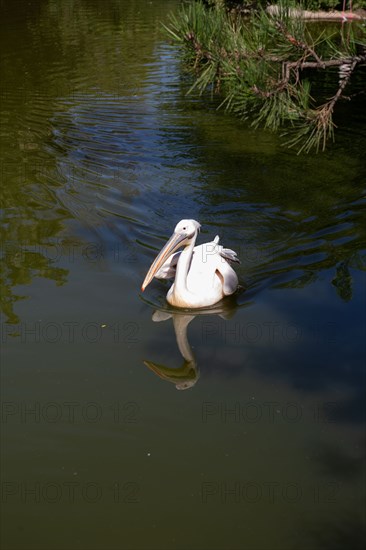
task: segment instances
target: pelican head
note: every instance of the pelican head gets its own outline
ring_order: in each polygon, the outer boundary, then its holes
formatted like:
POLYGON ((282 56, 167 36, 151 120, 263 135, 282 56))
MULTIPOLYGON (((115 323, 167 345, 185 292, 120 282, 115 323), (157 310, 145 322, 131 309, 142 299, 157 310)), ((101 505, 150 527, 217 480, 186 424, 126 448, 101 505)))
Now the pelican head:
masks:
POLYGON ((166 244, 160 252, 152 264, 142 284, 141 290, 144 291, 160 268, 168 258, 180 248, 183 246, 190 246, 192 239, 196 239, 198 233, 201 226, 196 220, 190 219, 182 219, 176 226, 172 235, 166 244))
POLYGON ((201 226, 200 223, 195 220, 191 219, 182 219, 176 226, 173 234, 182 234, 182 235, 186 234, 189 240, 193 238, 197 233, 200 229, 201 226))

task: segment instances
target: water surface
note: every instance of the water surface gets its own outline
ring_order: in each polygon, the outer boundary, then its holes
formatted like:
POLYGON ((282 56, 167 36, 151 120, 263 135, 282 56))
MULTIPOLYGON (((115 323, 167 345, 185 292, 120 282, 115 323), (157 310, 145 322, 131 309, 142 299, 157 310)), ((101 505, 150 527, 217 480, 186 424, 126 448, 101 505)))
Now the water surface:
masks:
POLYGON ((2 65, 2 305, 3 547, 10 550, 119 549, 305 549, 359 547, 363 539, 364 357, 365 175, 365 110, 360 102, 344 106, 339 116, 342 123, 337 140, 323 155, 299 156, 283 147, 280 137, 252 129, 215 109, 216 103, 186 94, 189 86, 174 49, 160 29, 169 11, 178 9, 179 1, 27 1, 3 2, 2 65), (155 280, 142 295, 139 288, 149 266, 177 222, 186 216, 202 223, 200 242, 220 234, 223 244, 237 251, 242 263, 237 269, 243 291, 211 311, 194 315, 170 310, 164 298, 169 285, 155 280))

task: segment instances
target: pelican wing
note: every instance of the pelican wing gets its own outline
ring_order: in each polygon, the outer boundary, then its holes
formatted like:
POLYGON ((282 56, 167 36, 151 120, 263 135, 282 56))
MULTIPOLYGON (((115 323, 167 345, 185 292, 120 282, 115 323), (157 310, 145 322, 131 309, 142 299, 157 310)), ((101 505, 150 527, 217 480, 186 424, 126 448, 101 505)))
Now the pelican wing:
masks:
POLYGON ((221 252, 220 250, 220 255, 226 260, 230 262, 235 262, 240 264, 240 260, 239 259, 236 252, 230 249, 224 248, 222 248, 221 252))
POLYGON ((161 267, 157 272, 155 275, 155 278, 162 279, 168 279, 175 278, 176 271, 176 267, 181 251, 180 251, 171 255, 161 267))
POLYGON ((235 271, 232 268, 227 261, 221 261, 216 269, 216 271, 220 274, 222 282, 223 291, 226 296, 233 294, 236 290, 238 286, 238 278, 235 271))
POLYGON ((229 263, 234 262, 241 263, 237 256, 237 253, 231 249, 227 248, 223 248, 219 243, 219 238, 217 235, 214 240, 215 246, 216 244, 215 250, 217 257, 216 274, 219 274, 222 284, 223 293, 227 296, 233 294, 236 290, 238 286, 238 278, 236 273, 233 269, 229 263))
POLYGON ((238 278, 236 273, 231 266, 229 262, 234 262, 241 263, 237 256, 237 253, 231 249, 224 248, 220 245, 217 246, 218 251, 218 255, 225 261, 220 261, 217 270, 220 274, 222 278, 223 291, 226 296, 233 294, 236 290, 238 286, 238 278))
POLYGON ((229 295, 234 293, 238 286, 238 277, 229 262, 239 261, 235 252, 230 249, 225 249, 219 244, 219 236, 212 241, 195 247, 188 277, 189 287, 196 293, 203 292, 203 289, 208 289, 212 287, 220 286, 224 295, 229 295))

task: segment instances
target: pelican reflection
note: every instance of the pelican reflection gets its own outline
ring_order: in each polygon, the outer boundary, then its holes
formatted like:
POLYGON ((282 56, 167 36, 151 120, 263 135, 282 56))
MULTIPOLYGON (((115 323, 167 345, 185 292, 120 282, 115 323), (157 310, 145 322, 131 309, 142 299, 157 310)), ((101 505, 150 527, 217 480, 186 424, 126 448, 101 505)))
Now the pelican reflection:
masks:
POLYGON ((176 389, 181 390, 185 390, 193 387, 199 379, 200 375, 196 360, 188 340, 187 332, 188 326, 195 317, 203 315, 217 315, 226 320, 233 316, 236 308, 235 300, 230 300, 219 306, 198 312, 194 314, 173 310, 169 311, 165 310, 157 310, 153 313, 152 320, 155 322, 163 322, 172 319, 177 344, 179 351, 183 358, 183 362, 180 368, 173 368, 165 366, 145 359, 144 363, 149 369, 162 379, 175 385, 176 389))

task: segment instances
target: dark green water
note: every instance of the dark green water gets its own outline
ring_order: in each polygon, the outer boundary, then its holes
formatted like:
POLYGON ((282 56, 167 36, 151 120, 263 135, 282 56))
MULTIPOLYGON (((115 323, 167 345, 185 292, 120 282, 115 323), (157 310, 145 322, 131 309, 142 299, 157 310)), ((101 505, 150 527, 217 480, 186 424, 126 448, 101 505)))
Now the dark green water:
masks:
POLYGON ((361 104, 344 107, 338 140, 324 155, 301 157, 283 148, 278 137, 249 129, 199 99, 185 96, 188 85, 172 47, 166 41, 159 25, 180 3, 174 0, 74 1, 2 1, 1 161, 3 202, 2 219, 2 547, 6 550, 184 550, 357 549, 364 539, 364 443, 365 227, 364 223, 366 116, 361 104), (156 281, 141 296, 140 285, 152 260, 177 222, 186 216, 202 223, 200 242, 219 234, 224 244, 237 251, 242 262, 237 271, 246 290, 211 313, 189 317, 179 312, 167 319, 165 295, 169 285, 156 281))

